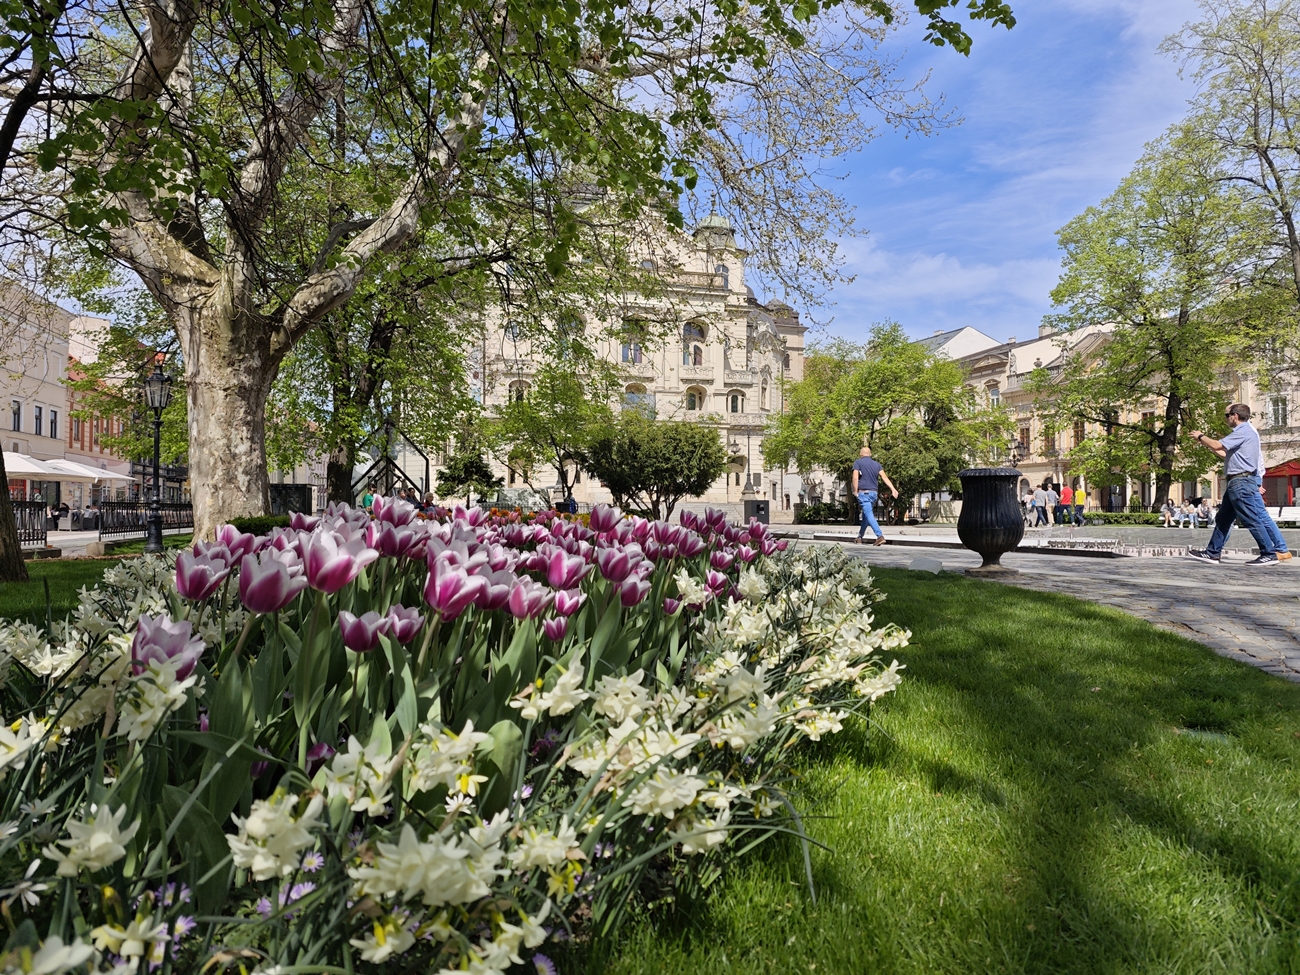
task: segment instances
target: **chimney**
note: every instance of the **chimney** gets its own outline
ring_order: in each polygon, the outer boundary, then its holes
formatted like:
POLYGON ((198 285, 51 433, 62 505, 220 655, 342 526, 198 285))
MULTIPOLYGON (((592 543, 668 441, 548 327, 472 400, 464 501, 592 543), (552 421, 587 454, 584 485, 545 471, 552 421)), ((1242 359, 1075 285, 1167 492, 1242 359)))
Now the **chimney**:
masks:
POLYGON ((1010 345, 1014 345, 1016 342, 1016 336, 1009 336, 1006 344, 1010 345))
POLYGON ((937 336, 941 335, 945 332, 944 331, 943 329, 937 329, 934 331, 934 335, 937 336))

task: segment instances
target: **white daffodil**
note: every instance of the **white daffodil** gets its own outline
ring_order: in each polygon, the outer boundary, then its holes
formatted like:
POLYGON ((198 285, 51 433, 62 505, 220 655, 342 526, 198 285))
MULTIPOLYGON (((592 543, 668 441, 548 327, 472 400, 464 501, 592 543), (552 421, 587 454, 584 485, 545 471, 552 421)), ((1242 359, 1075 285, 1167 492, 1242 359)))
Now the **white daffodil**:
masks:
POLYGON ((696 774, 697 768, 692 768, 681 774, 660 767, 650 778, 645 780, 623 800, 623 805, 630 808, 635 815, 659 815, 671 820, 680 809, 694 802, 699 792, 706 787, 707 782, 696 774))
POLYGON ((113 813, 107 806, 89 806, 90 819, 84 821, 70 820, 65 825, 71 838, 57 843, 68 848, 66 854, 54 845, 46 846, 42 852, 48 858, 57 862, 57 875, 65 877, 76 877, 81 869, 96 871, 108 866, 125 856, 125 845, 134 837, 140 826, 139 818, 123 831, 120 827, 127 810, 124 804, 113 813))
POLYGON ((556 833, 543 828, 527 827, 517 847, 509 853, 508 858, 515 868, 522 871, 538 867, 551 867, 560 865, 568 859, 570 851, 576 847, 577 832, 564 816, 556 833))
POLYGON ((255 801, 247 818, 231 817, 239 830, 238 836, 225 836, 236 866, 249 869, 257 881, 288 876, 298 869, 300 853, 316 843, 312 830, 321 825, 319 818, 324 808, 324 801, 320 794, 313 794, 302 813, 295 815, 300 796, 278 790, 269 798, 255 801))
POLYGON ((596 684, 594 710, 618 724, 642 714, 649 706, 648 691, 640 684, 644 677, 644 670, 639 669, 632 674, 620 677, 610 676, 602 677, 596 684))

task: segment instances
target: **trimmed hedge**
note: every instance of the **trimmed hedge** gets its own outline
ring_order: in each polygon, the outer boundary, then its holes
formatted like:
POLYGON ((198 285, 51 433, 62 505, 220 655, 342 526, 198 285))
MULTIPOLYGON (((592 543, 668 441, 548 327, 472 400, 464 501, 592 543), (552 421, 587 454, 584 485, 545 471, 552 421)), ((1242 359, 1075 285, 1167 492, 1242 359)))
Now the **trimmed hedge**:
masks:
POLYGON ((230 524, 242 533, 258 535, 264 535, 277 527, 290 527, 290 515, 275 515, 273 516, 257 516, 232 519, 230 524))
POLYGON ((1161 524, 1161 517, 1159 513, 1153 512, 1092 512, 1085 515, 1086 522, 1091 525, 1129 525, 1133 526, 1146 525, 1157 526, 1161 524))

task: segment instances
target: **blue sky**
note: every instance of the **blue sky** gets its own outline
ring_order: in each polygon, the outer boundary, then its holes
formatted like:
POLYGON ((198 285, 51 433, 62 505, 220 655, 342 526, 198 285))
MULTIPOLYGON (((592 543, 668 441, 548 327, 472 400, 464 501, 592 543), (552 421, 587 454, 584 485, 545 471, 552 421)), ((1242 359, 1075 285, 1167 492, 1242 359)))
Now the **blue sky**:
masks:
POLYGON ((865 235, 842 243, 846 272, 857 277, 833 291, 828 333, 858 340, 875 320, 895 319, 916 337, 969 323, 999 340, 1035 336, 1061 265, 1054 232, 1085 207, 1107 196, 1140 155, 1143 145, 1184 114, 1193 84, 1179 78, 1176 62, 1156 50, 1163 38, 1198 16, 1194 0, 1012 0, 1018 23, 1012 31, 976 26, 970 58, 920 43, 917 24, 903 28, 910 44, 902 66, 909 78, 931 69, 930 94, 942 93, 965 122, 920 139, 887 132, 846 164, 848 178, 843 187, 865 235))

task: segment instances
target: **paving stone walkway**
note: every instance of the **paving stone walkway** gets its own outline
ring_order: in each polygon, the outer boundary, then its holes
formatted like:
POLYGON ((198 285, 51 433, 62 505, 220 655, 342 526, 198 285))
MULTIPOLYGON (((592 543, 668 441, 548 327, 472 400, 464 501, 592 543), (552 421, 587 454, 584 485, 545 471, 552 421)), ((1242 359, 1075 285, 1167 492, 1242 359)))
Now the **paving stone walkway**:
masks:
MULTIPOLYGON (((1300 557, 1271 568, 1246 568, 1247 553, 1228 553, 1218 567, 1189 559, 1155 558, 1090 559, 1073 556, 1010 554, 1002 558, 1003 565, 1019 570, 1019 575, 998 581, 1033 589, 1066 594, 1130 612, 1160 627, 1205 644, 1222 655, 1253 665, 1271 673, 1300 683, 1300 557)), ((945 570, 960 571, 980 564, 979 555, 963 550, 848 545, 849 552, 876 565, 906 568, 917 558, 933 558, 942 562, 945 570)))

